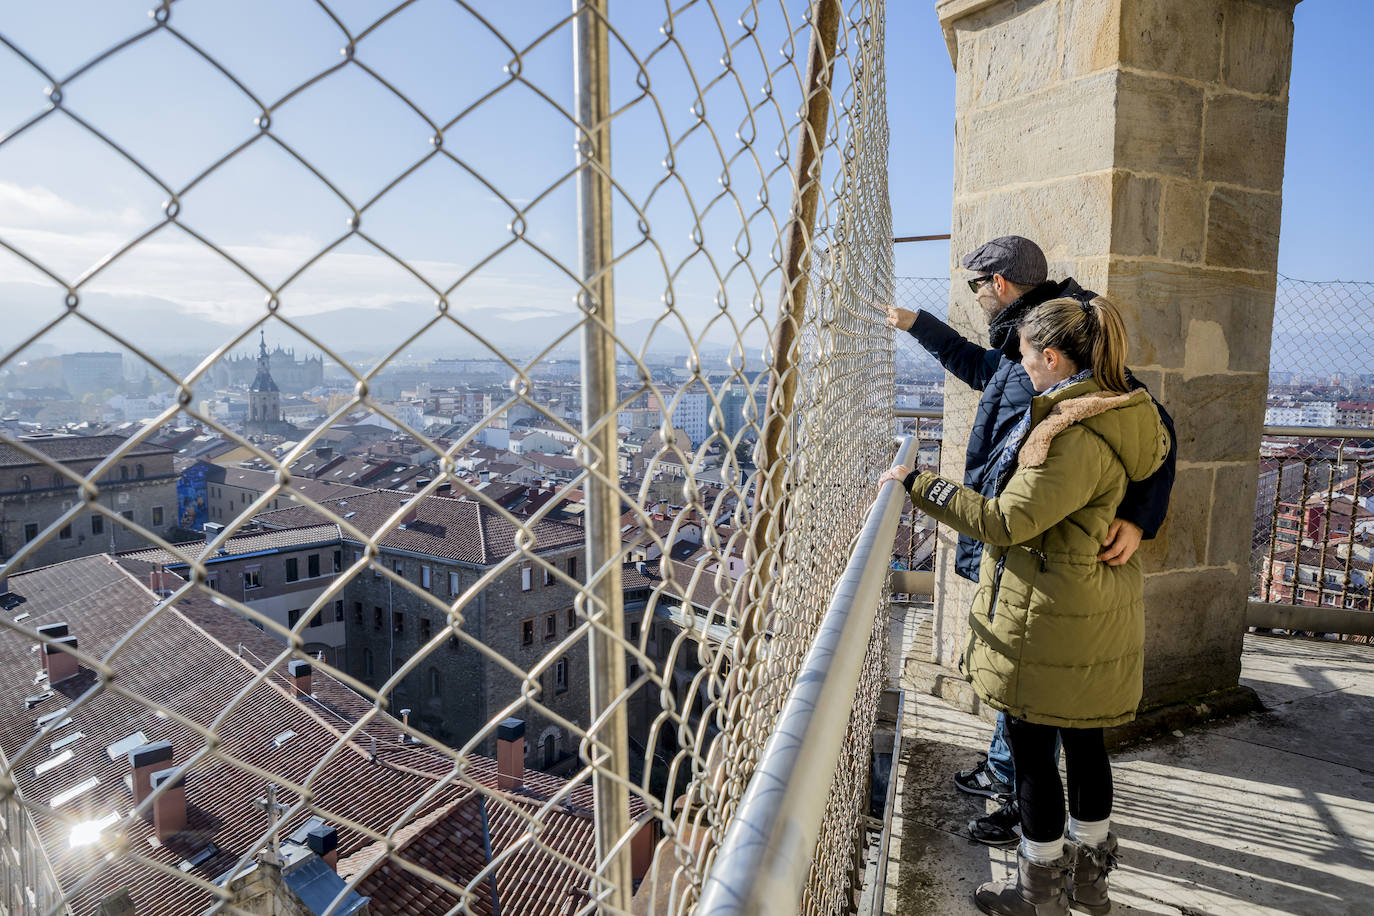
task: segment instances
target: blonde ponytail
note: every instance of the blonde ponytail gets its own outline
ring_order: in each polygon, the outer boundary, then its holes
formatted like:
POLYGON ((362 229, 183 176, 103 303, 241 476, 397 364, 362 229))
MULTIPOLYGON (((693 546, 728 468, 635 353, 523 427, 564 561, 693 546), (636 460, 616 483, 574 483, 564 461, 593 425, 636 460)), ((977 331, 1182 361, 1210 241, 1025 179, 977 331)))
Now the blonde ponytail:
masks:
POLYGON ((1051 347, 1061 351, 1079 369, 1091 368, 1099 384, 1106 390, 1125 393, 1131 389, 1126 377, 1127 340, 1124 324, 1116 307, 1105 298, 1097 297, 1088 302, 1067 298, 1052 300, 1039 305, 1028 313, 1020 326, 1031 344, 1041 350, 1051 347))

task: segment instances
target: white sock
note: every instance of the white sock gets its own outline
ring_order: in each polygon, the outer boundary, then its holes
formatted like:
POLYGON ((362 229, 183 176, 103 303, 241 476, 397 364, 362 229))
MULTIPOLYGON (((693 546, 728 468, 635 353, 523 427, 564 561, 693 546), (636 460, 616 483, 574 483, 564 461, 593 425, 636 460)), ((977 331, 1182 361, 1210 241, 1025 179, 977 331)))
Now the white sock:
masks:
POLYGON ((1023 836, 1020 847, 1022 854, 1032 861, 1038 864, 1049 864, 1059 859, 1064 854, 1064 838, 1062 835, 1055 840, 1042 842, 1032 841, 1023 836))
POLYGON ((1088 846, 1100 846, 1106 843, 1109 832, 1110 818, 1096 821, 1079 821, 1071 816, 1069 819, 1068 834, 1075 842, 1088 846))

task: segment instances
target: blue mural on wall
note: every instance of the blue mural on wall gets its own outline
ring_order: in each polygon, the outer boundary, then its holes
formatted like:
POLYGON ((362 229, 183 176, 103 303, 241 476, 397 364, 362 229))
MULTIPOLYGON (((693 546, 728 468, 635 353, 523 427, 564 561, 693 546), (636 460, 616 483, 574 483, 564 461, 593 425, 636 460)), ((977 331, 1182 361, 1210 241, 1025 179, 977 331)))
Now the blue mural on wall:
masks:
POLYGON ((177 484, 178 516, 178 526, 185 530, 201 531, 207 519, 207 493, 206 474, 214 466, 203 462, 198 462, 180 475, 177 484))

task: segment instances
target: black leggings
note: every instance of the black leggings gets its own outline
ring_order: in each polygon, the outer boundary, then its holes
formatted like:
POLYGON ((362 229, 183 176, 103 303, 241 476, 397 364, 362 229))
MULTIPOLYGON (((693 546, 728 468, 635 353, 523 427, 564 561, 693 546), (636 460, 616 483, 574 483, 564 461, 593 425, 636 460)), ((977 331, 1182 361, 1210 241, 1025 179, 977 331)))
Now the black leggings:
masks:
POLYGON ((1063 835, 1065 819, 1064 790, 1056 763, 1055 736, 1059 734, 1063 746, 1068 785, 1068 810, 1073 817, 1084 822, 1109 819, 1113 801, 1112 777, 1101 728, 1075 729, 1036 724, 1007 716, 1006 735, 1012 753, 1023 837, 1035 842, 1050 842, 1063 835))

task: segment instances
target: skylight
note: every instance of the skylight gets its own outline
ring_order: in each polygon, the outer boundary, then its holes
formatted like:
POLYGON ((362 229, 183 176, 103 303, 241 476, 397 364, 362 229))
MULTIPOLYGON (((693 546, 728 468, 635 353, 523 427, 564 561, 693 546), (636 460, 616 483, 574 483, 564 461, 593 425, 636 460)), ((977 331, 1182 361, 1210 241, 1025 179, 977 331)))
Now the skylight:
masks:
POLYGON ((93 776, 53 797, 50 802, 50 806, 55 808, 63 805, 84 794, 99 785, 100 781, 98 777, 93 776))
POLYGON ((79 731, 51 743, 50 748, 51 751, 57 751, 85 737, 84 733, 79 731))
POLYGON ((276 735, 271 741, 276 748, 280 748, 292 738, 298 734, 292 730, 286 730, 276 735))
POLYGON ((106 751, 108 758, 113 761, 125 756, 131 751, 148 743, 148 739, 143 732, 139 731, 107 746, 106 751))
POLYGON ((34 769, 34 775, 39 776, 58 767, 72 759, 73 755, 72 750, 65 750, 57 756, 38 764, 34 769))

